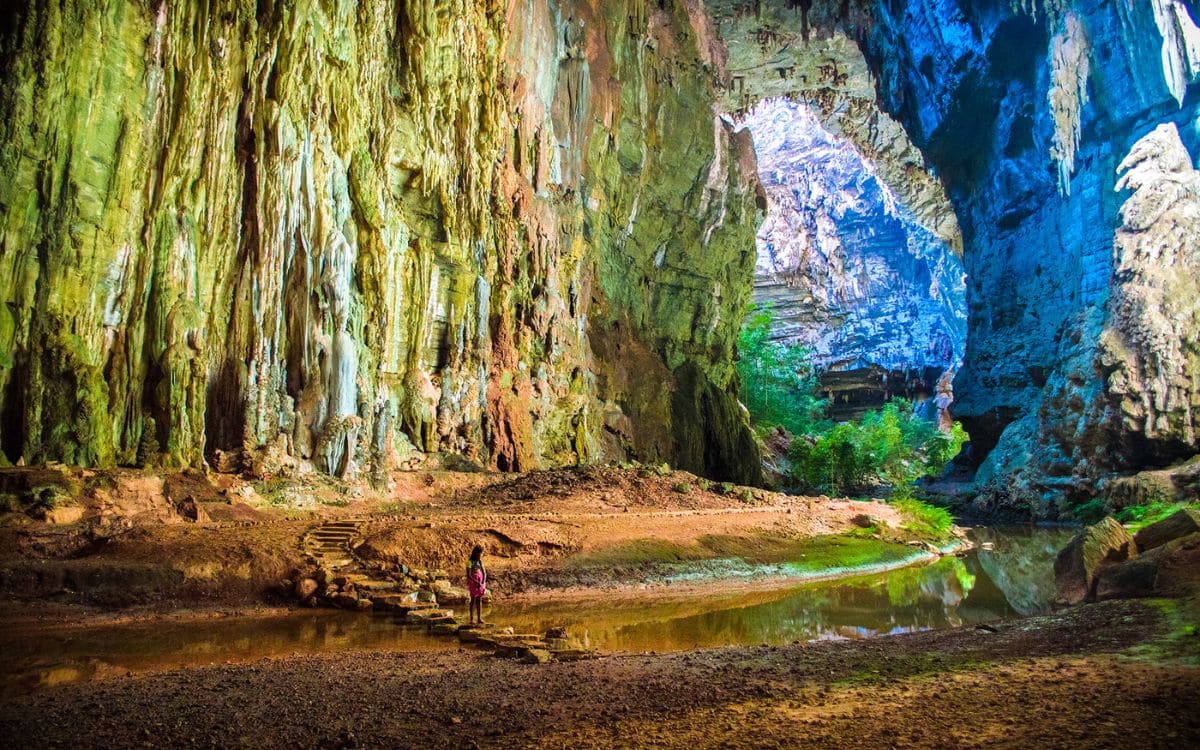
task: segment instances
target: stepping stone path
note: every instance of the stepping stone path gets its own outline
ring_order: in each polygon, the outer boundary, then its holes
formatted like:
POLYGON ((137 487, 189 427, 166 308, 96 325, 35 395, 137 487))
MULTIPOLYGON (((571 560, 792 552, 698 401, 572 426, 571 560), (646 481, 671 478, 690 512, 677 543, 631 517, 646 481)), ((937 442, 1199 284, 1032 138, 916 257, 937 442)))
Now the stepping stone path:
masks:
POLYGON ((299 571, 285 584, 305 606, 327 605, 349 610, 370 611, 391 617, 398 627, 420 628, 435 636, 458 637, 461 642, 491 650, 495 656, 516 659, 532 664, 583 659, 594 655, 592 651, 579 647, 560 629, 554 629, 543 635, 514 633, 512 628, 499 629, 490 624, 464 624, 444 604, 467 604, 467 592, 451 583, 445 571, 419 571, 400 565, 397 571, 369 567, 355 556, 352 544, 363 536, 369 520, 360 516, 327 521, 307 531, 300 543, 315 571, 307 575, 299 571))

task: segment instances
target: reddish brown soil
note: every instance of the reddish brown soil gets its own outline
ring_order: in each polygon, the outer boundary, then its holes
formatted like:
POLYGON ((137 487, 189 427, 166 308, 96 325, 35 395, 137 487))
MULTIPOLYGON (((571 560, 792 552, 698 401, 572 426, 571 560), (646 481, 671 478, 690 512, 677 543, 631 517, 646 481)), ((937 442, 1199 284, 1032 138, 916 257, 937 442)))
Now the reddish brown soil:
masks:
MULTIPOLYGON (((386 492, 310 474, 296 479, 249 482, 230 475, 187 472, 164 477, 131 470, 101 472, 64 469, 56 473, 6 470, 0 476, 10 483, 58 483, 68 488, 85 514, 82 522, 56 526, 13 512, 0 519, 0 590, 14 611, 45 602, 106 608, 140 607, 156 611, 218 606, 253 606, 263 602, 285 602, 275 591, 280 581, 309 566, 300 544, 305 531, 324 520, 348 517, 367 518, 360 558, 406 564, 412 567, 457 571, 472 545, 482 543, 487 550, 494 591, 503 595, 521 589, 572 554, 592 552, 646 540, 686 547, 707 534, 752 538, 765 534, 788 540, 850 530, 852 517, 865 512, 898 527, 901 519, 889 505, 818 498, 799 498, 742 487, 723 495, 689 473, 607 468, 580 468, 515 475, 454 472, 395 472, 386 492), (176 508, 188 500, 201 510, 199 522, 185 521, 176 508)), ((613 582, 621 576, 602 572, 581 583, 613 582)))

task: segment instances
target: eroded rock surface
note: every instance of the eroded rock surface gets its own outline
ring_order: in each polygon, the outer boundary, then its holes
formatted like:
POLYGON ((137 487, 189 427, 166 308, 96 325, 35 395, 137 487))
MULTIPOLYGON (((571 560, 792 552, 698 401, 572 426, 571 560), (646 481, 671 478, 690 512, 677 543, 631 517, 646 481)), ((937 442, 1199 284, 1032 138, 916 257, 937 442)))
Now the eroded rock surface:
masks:
POLYGON ((944 241, 926 229, 852 142, 827 131, 809 105, 774 99, 757 106, 737 122, 754 135, 760 175, 768 197, 768 213, 757 234, 758 258, 753 299, 774 311, 774 337, 810 348, 813 364, 822 370, 845 372, 879 367, 884 373, 932 370, 930 391, 941 373, 955 367, 962 356, 966 332, 965 283, 961 260, 944 241))
POLYGON ((1071 605, 1095 599, 1097 582, 1102 572, 1107 566, 1137 557, 1137 548, 1133 539, 1122 525, 1111 517, 1106 517, 1103 521, 1081 530, 1057 556, 1054 566, 1055 583, 1059 597, 1071 605))
POLYGON ((372 2, 361 3, 235 4, 84 2, 20 4, 2 36, 0 191, 0 462, 188 465, 208 459, 263 475, 313 467, 340 476, 365 472, 376 478, 414 452, 453 452, 506 471, 635 455, 746 482, 758 478, 757 452, 737 404, 732 349, 750 288, 757 206, 753 152, 717 115, 706 18, 699 4, 627 2, 372 2))
POLYGON ((1189 149, 1197 147, 1196 104, 1185 95, 1197 77, 1196 29, 1187 6, 1174 0, 1140 3, 1078 2, 966 5, 945 0, 878 5, 871 25, 859 27, 878 73, 884 108, 900 120, 944 180, 963 229, 969 312, 965 362, 954 383, 955 412, 971 433, 976 484, 987 504, 1052 516, 1063 507, 1103 495, 1112 476, 1166 465, 1197 453, 1196 424, 1196 299, 1200 299, 1196 175, 1189 149))

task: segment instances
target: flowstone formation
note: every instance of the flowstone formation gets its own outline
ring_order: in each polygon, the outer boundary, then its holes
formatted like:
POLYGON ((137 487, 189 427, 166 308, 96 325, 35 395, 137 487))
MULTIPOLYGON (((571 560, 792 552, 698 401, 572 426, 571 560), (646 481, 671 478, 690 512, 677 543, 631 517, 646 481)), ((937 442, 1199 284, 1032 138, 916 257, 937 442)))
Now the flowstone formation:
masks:
POLYGON ((808 347, 835 417, 865 406, 879 406, 885 394, 909 385, 932 392, 938 381, 961 361, 966 331, 965 286, 961 260, 944 241, 924 228, 851 142, 827 132, 808 105, 778 98, 757 105, 737 123, 753 133, 761 178, 768 197, 768 215, 758 231, 754 301, 773 310, 773 337, 808 347))
POLYGON ((312 466, 340 477, 362 472, 377 480, 410 455, 448 451, 506 471, 624 457, 661 460, 726 480, 757 480, 757 450, 736 400, 734 341, 750 293, 754 233, 762 203, 748 137, 734 134, 713 105, 723 63, 698 3, 512 1, 215 4, 79 2, 22 4, 0 36, 0 104, 7 114, 0 133, 0 462, 193 465, 205 460, 263 475, 312 466))

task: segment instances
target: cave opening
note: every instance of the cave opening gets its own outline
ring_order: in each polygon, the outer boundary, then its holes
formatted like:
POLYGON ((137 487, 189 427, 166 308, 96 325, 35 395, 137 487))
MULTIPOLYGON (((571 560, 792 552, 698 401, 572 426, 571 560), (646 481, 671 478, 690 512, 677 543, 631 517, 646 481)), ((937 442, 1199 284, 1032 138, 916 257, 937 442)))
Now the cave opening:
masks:
POLYGON ((907 398, 930 420, 941 420, 948 430, 952 377, 962 358, 966 336, 966 278, 961 258, 946 240, 929 230, 881 175, 877 164, 848 138, 830 131, 810 104, 779 96, 759 103, 734 122, 752 135, 768 209, 756 237, 757 261, 754 274, 753 304, 770 315, 770 338, 783 346, 803 348, 828 405, 828 416, 836 421, 854 419, 896 397, 907 398))

